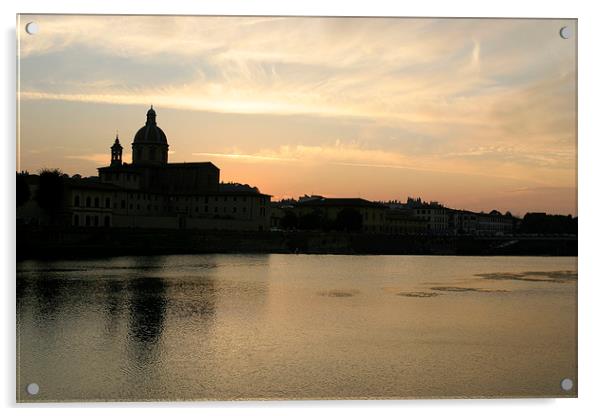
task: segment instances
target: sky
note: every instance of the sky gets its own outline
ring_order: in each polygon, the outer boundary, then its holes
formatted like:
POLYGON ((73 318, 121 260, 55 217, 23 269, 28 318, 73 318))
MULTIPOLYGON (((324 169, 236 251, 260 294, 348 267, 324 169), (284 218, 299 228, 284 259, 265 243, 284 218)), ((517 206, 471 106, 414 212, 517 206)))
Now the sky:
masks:
POLYGON ((19 78, 19 124, 18 169, 36 172, 43 168, 59 168, 68 174, 97 175, 96 168, 110 164, 110 148, 117 132, 124 147, 124 161, 131 162, 131 141, 137 130, 144 125, 146 112, 152 103, 157 113, 157 122, 169 138, 171 162, 211 161, 221 169, 221 180, 252 184, 277 199, 317 193, 329 197, 358 197, 374 200, 404 200, 409 196, 440 201, 447 206, 482 211, 498 210, 521 215, 531 211, 577 215, 576 39, 561 39, 559 29, 565 25, 576 33, 576 20, 237 17, 22 15, 18 24, 19 78), (34 35, 24 33, 26 23, 36 21, 40 31, 34 35))

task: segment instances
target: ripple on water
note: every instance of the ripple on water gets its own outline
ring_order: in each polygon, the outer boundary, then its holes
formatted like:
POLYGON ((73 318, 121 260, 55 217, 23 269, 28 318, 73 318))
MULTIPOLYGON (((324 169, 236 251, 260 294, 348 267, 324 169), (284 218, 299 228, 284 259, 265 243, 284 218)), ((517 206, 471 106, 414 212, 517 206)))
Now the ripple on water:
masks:
POLYGON ((440 293, 430 292, 400 292, 396 294, 399 296, 411 297, 416 298, 426 298, 435 297, 440 295, 440 293))
POLYGON ((355 295, 360 292, 353 290, 329 290, 327 291, 322 291, 317 293, 321 296, 332 297, 342 298, 351 297, 355 295))
POLYGON ((501 293, 508 292, 507 290, 499 289, 494 289, 478 288, 470 287, 448 286, 436 286, 429 288, 432 290, 446 292, 470 292, 493 293, 501 293))
POLYGON ((550 271, 546 272, 534 271, 526 271, 528 272, 516 273, 488 273, 476 274, 474 275, 489 280, 511 280, 533 282, 566 283, 577 280, 577 272, 573 271, 550 271))

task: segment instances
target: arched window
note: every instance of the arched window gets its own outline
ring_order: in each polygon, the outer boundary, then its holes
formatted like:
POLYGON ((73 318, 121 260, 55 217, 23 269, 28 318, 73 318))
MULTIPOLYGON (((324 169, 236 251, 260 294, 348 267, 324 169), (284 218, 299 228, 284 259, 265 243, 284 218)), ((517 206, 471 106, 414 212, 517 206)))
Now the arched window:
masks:
POLYGON ((104 225, 105 227, 109 227, 110 225, 110 218, 109 216, 105 216, 104 219, 104 225))
POLYGON ((110 208, 111 207, 110 198, 107 197, 105 200, 105 206, 106 208, 110 208))
POLYGON ((73 225, 75 226, 79 226, 79 217, 76 213, 73 217, 73 225))
POLYGON ((88 195, 88 197, 86 197, 86 207, 90 207, 91 205, 91 199, 88 195))
POLYGON ((100 198, 96 197, 94 199, 94 205, 97 209, 99 207, 100 203, 99 199, 100 198))
POLYGON ((75 195, 74 200, 74 205, 75 207, 79 207, 80 205, 80 199, 79 195, 75 195))
POLYGON ((91 225, 91 221, 90 216, 86 215, 85 218, 85 224, 86 226, 90 226, 91 225))

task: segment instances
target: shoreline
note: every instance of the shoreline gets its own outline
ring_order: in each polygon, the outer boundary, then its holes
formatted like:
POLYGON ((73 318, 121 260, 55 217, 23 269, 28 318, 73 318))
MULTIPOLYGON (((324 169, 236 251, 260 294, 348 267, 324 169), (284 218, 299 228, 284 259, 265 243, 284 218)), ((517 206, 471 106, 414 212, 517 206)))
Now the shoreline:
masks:
POLYGON ((399 235, 304 231, 263 231, 173 230, 158 229, 33 227, 18 226, 16 246, 17 261, 29 259, 51 259, 95 258, 137 255, 213 254, 321 254, 344 255, 395 255, 480 256, 578 256, 578 236, 541 236, 519 235, 496 236, 399 235))

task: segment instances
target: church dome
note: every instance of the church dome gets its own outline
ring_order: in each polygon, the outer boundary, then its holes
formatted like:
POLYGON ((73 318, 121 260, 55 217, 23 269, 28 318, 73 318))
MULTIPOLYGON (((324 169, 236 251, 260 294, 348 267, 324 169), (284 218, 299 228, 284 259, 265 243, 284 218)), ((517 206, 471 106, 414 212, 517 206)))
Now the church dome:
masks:
POLYGON ((157 126, 156 121, 156 113, 152 107, 147 111, 147 120, 145 126, 141 127, 135 135, 133 143, 146 143, 167 144, 167 139, 165 134, 162 129, 157 126))

